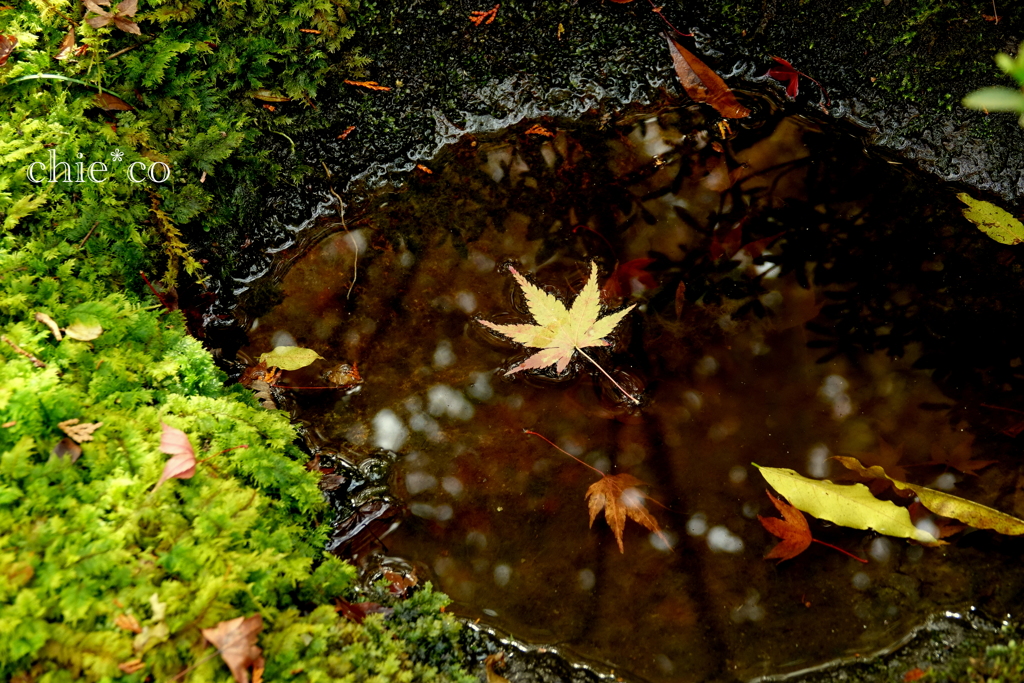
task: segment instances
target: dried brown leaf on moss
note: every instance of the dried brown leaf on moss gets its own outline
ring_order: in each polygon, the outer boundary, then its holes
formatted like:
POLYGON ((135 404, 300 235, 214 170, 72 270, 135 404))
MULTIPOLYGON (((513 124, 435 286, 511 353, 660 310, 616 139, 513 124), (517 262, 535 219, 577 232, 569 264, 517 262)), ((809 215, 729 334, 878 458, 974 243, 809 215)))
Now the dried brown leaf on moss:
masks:
POLYGON ((142 629, 137 619, 134 615, 126 614, 119 614, 114 620, 115 625, 125 630, 138 634, 142 633, 142 629))
POLYGON ((56 60, 66 60, 74 54, 76 46, 76 37, 74 28, 71 28, 62 40, 58 47, 57 53, 53 56, 56 60))
POLYGON ((146 667, 145 664, 141 659, 134 659, 125 662, 119 663, 118 668, 123 672, 130 675, 136 673, 146 667))
POLYGON ((95 102, 97 106, 106 111, 134 111, 133 107, 122 99, 103 91, 95 96, 95 102))
POLYGON ((77 462, 82 453, 82 447, 69 437, 65 437, 53 447, 52 453, 59 458, 69 457, 71 463, 77 462))
POLYGON ((18 42, 17 36, 12 35, 0 35, 0 67, 5 65, 18 42))
POLYGON ((262 616, 258 614, 249 617, 241 617, 221 622, 213 628, 201 629, 205 639, 217 648, 222 658, 227 665, 237 683, 249 683, 249 667, 258 668, 262 678, 263 661, 261 649, 256 645, 258 635, 262 628, 262 616))
POLYGON ((102 8, 110 6, 110 0, 82 0, 89 11, 97 15, 86 20, 88 24, 94 28, 99 28, 112 23, 121 30, 136 35, 141 35, 141 31, 136 23, 130 19, 137 11, 138 0, 122 0, 116 7, 115 12, 108 12, 102 8))
POLYGON ((75 418, 58 423, 58 427, 69 437, 77 443, 81 443, 93 440, 93 433, 103 425, 103 422, 91 423, 83 423, 79 424, 79 419, 75 418))
POLYGON ((62 334, 58 325, 50 316, 44 313, 38 312, 34 315, 35 320, 42 323, 48 327, 58 341, 62 341, 62 334))
POLYGON ((750 115, 750 110, 741 104, 721 77, 694 55, 666 35, 675 71, 686 93, 696 102, 703 102, 711 106, 724 118, 744 118, 750 115))

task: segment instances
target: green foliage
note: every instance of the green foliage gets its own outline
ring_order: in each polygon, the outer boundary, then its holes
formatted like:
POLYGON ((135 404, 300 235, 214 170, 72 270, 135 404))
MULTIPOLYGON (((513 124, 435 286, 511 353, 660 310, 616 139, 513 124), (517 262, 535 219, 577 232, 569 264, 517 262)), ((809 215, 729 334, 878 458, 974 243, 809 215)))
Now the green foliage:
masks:
POLYGON ((1003 72, 1014 79, 1021 88, 1015 89, 998 86, 986 87, 973 92, 966 96, 963 100, 964 106, 973 109, 982 110, 988 112, 1014 112, 1022 114, 1019 120, 1020 125, 1024 128, 1024 45, 1022 43, 1015 58, 1003 53, 996 54, 996 63, 1003 72))
POLYGON ((240 153, 259 131, 268 114, 247 93, 266 87, 307 102, 330 75, 352 61, 337 53, 352 32, 347 14, 359 8, 356 0, 223 0, 215 4, 189 0, 149 0, 133 18, 144 32, 139 38, 111 23, 97 29, 79 21, 79 4, 68 0, 32 0, 0 13, 0 33, 17 35, 19 44, 0 74, 0 99, 7 115, 0 120, 0 529, 0 680, 147 680, 230 681, 230 673, 200 632, 223 620, 260 613, 265 626, 258 641, 267 659, 266 680, 468 680, 461 670, 460 625, 439 609, 444 599, 427 589, 396 607, 397 618, 372 617, 363 627, 339 619, 331 603, 353 591, 353 567, 322 554, 328 512, 285 414, 264 410, 241 387, 228 387, 206 350, 186 333, 183 316, 152 305, 137 273, 144 269, 173 285, 180 269, 200 281, 202 269, 185 242, 189 227, 214 228, 231 218, 232 208, 214 178, 257 172, 259 153, 240 153), (159 451, 162 422, 186 431, 200 460, 194 477, 154 488, 169 457, 159 451), (43 314, 65 328, 78 321, 103 327, 95 340, 59 339, 36 315, 43 314), (101 423, 76 457, 60 422, 101 423), (166 163, 172 173, 165 183, 128 177, 130 163, 146 168, 166 163), (133 111, 108 112, 97 107, 96 93, 103 90, 131 104, 133 111), (83 52, 57 55, 72 22, 83 52), (145 668, 131 675, 118 666, 139 659, 145 668), (64 162, 67 174, 58 176, 53 164, 64 162))

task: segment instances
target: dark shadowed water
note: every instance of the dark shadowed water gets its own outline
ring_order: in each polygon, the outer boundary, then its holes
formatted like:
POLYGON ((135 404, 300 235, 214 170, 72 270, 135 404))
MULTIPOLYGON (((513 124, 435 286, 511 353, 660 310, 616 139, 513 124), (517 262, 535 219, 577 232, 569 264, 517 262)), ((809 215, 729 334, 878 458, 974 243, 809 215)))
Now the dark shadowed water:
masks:
MULTIPOLYGON (((798 670, 840 657, 869 654, 896 643, 932 612, 977 606, 998 618, 1020 604, 1019 542, 984 531, 954 537, 940 550, 811 520, 812 533, 867 560, 864 564, 817 544, 781 565, 762 557, 775 542, 756 517, 776 514, 753 462, 821 478, 842 476, 828 456, 851 453, 892 473, 1018 514, 1024 513, 1016 442, 1001 430, 1014 425, 1020 361, 1010 336, 1020 327, 1010 305, 1019 295, 1020 268, 951 210, 947 193, 886 159, 868 158, 857 139, 818 120, 766 110, 729 131, 707 126, 693 109, 639 113, 622 122, 540 123, 551 136, 527 132, 529 124, 490 140, 465 140, 413 176, 290 255, 280 304, 251 321, 250 356, 284 344, 314 348, 327 360, 285 375, 283 386, 323 386, 322 374, 341 363, 355 364, 365 381, 356 392, 290 389, 284 402, 306 425, 310 444, 356 463, 382 447, 400 454, 391 489, 409 513, 385 542, 388 555, 404 557, 455 600, 452 610, 528 641, 550 645, 628 676, 655 681, 725 680, 798 670), (638 409, 595 368, 577 357, 564 376, 503 372, 529 354, 476 322, 527 323, 531 318, 506 266, 512 264, 537 284, 568 302, 580 291, 592 260, 597 262, 608 310, 638 304, 593 358, 643 403, 638 409), (585 491, 599 476, 524 430, 536 431, 601 471, 631 474, 647 483, 648 504, 669 543, 632 522, 625 527, 623 554, 602 516, 589 528, 585 491), (950 466, 969 459, 998 461, 969 476, 950 466)), ((918 522, 938 534, 944 523, 924 514, 918 522)))

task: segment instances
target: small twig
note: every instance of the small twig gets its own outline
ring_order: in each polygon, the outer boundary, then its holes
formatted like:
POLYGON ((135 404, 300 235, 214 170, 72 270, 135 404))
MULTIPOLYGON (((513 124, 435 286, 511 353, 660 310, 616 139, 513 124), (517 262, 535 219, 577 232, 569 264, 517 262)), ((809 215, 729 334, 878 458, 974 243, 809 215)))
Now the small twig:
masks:
POLYGON ((674 32, 680 36, 688 37, 692 37, 694 33, 683 33, 676 28, 664 15, 662 6, 658 6, 651 0, 648 1, 652 8, 652 12, 658 15, 665 24, 674 32))
POLYGON ((7 336, 3 335, 0 339, 11 347, 14 351, 27 358, 38 368, 46 368, 47 364, 39 359, 29 352, 23 349, 12 341, 7 336))
POLYGON ((78 249, 81 249, 89 238, 93 233, 97 226, 99 221, 96 221, 85 236, 78 245, 78 249))
POLYGON ((107 56, 104 61, 109 61, 118 57, 126 53, 136 49, 145 45, 156 39, 154 38, 150 38, 131 46, 127 47, 120 50, 107 56))
POLYGON ((74 27, 78 27, 79 23, 77 22, 69 16, 65 14, 57 8, 48 0, 42 0, 46 7, 59 15, 67 21, 74 27))
POLYGON ((995 24, 998 24, 1000 20, 997 9, 995 0, 992 0, 993 11, 994 21, 995 24))
POLYGON ((325 162, 321 161, 327 175, 329 190, 336 200, 338 205, 339 216, 343 227, 346 233, 352 241, 354 257, 353 270, 353 278, 346 295, 346 300, 350 297, 358 276, 358 267, 359 245, 353 234, 348 230, 345 218, 345 205, 341 198, 335 191, 331 182, 332 175, 325 162))
POLYGON ((636 405, 640 405, 640 401, 629 393, 613 378, 590 356, 577 346, 576 350, 593 364, 628 398, 633 401, 636 405))
POLYGON ((596 472, 603 477, 607 474, 603 472, 559 447, 546 437, 534 431, 524 429, 524 433, 536 436, 547 442, 553 447, 564 454, 596 472))

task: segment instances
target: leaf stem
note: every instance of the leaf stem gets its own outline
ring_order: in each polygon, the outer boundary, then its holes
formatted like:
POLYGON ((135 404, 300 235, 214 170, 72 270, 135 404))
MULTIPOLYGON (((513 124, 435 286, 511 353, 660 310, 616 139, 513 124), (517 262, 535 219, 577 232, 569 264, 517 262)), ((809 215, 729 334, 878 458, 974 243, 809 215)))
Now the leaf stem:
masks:
POLYGON ((868 563, 868 560, 859 557, 843 549, 836 546, 812 537, 812 541, 833 549, 842 553, 862 563, 868 563))
POLYGON ((558 446, 546 437, 534 431, 524 429, 524 433, 536 436, 540 438, 556 449, 574 460, 598 473, 598 474, 603 477, 607 474, 573 455, 558 446))
POLYGON ((640 401, 629 393, 613 378, 590 356, 584 351, 578 347, 575 347, 578 352, 597 367, 620 391, 624 395, 631 400, 637 405, 640 405, 640 401))

